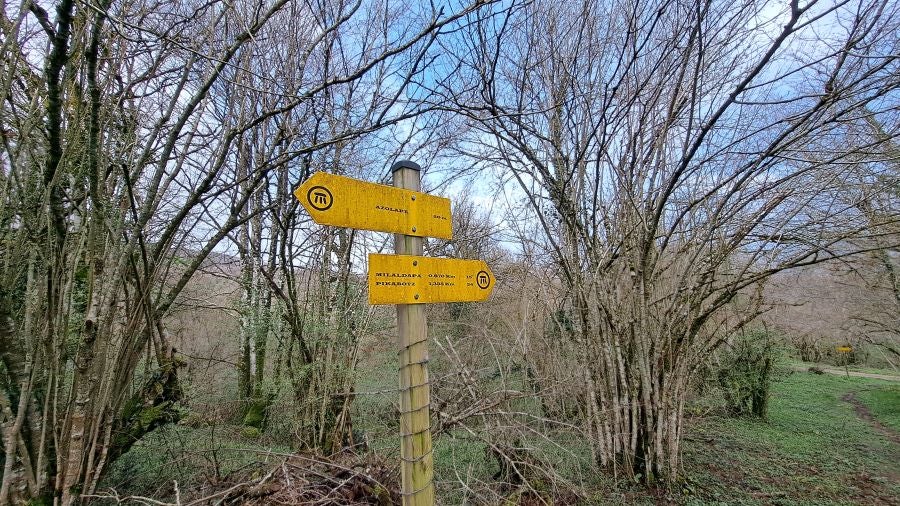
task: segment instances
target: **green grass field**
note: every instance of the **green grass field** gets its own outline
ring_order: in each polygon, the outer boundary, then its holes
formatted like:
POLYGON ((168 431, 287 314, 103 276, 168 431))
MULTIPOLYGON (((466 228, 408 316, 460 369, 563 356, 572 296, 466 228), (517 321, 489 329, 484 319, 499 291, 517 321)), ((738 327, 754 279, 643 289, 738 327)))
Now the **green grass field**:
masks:
POLYGON ((683 453, 687 480, 685 502, 743 504, 900 504, 900 448, 854 412, 854 407, 841 398, 854 391, 880 421, 883 415, 896 421, 900 405, 900 392, 895 384, 886 381, 795 372, 775 385, 767 421, 712 417, 690 420, 683 453))
MULTIPOLYGON (((895 377, 900 381, 900 371, 892 368, 879 368, 858 364, 849 364, 846 368, 851 373, 856 372, 870 374, 875 374, 895 377)), ((805 362, 798 360, 788 361, 788 365, 798 370, 806 370, 811 367, 817 367, 836 370, 840 371, 844 371, 846 366, 833 363, 821 362, 816 363, 810 362, 805 362)))
MULTIPOLYGON (((790 371, 788 365, 774 386, 767 420, 710 415, 692 417, 687 420, 683 445, 683 482, 674 491, 648 490, 625 483, 615 483, 606 477, 589 475, 590 459, 587 444, 570 437, 558 446, 548 442, 531 441, 532 446, 540 446, 541 457, 561 465, 555 470, 566 479, 589 491, 586 504, 636 503, 730 504, 900 504, 900 447, 856 413, 853 405, 842 398, 851 392, 866 406, 877 421, 900 432, 900 383, 874 379, 790 371)), ((442 504, 461 504, 460 482, 486 480, 496 471, 496 465, 486 458, 487 446, 472 435, 455 432, 435 439, 436 477, 444 493, 442 504)), ((374 390, 391 387, 395 369, 385 366, 363 383, 374 390), (382 381, 372 380, 373 376, 382 376, 382 381)), ((369 399, 365 410, 371 413, 383 412, 385 400, 369 399)), ((388 432, 393 421, 381 418, 379 431, 388 432)), ((396 444, 396 438, 389 438, 381 448, 389 452, 396 444)), ((386 355, 378 363, 390 362, 390 356, 386 355)), ((872 369, 866 372, 891 373, 872 369)))
POLYGON ((863 389, 858 392, 857 396, 869 409, 877 420, 894 431, 900 433, 900 383, 895 383, 888 386, 876 387, 863 389))
MULTIPOLYGON (((900 383, 863 378, 795 372, 783 376, 774 386, 768 419, 734 418, 712 414, 694 415, 686 420, 683 447, 683 479, 674 489, 649 490, 636 484, 613 480, 591 468, 588 445, 564 431, 524 442, 534 454, 587 496, 579 504, 806 504, 810 505, 865 504, 900 504, 900 445, 889 440, 900 432, 900 383), (864 419, 845 397, 852 393, 872 419, 864 419)), ((237 427, 195 428, 181 425, 163 429, 146 438, 114 465, 105 484, 116 488, 120 494, 164 496, 171 492, 173 479, 184 487, 207 486, 237 470, 246 469, 266 451, 289 452, 291 448, 260 438, 247 438, 237 427)), ((488 485, 499 468, 481 437, 463 430, 452 430, 435 438, 435 476, 441 505, 484 503, 476 500, 479 485, 488 485)), ((376 353, 368 362, 357 391, 371 393, 358 396, 355 427, 364 431, 371 450, 392 461, 397 452, 393 401, 396 369, 389 354, 376 353)))

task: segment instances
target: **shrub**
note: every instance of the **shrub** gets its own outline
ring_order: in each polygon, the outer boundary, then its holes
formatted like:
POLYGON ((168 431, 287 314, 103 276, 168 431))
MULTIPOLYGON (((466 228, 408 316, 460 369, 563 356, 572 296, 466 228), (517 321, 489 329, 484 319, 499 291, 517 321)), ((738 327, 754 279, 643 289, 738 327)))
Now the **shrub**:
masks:
POLYGON ((774 366, 780 352, 780 340, 765 330, 754 330, 734 336, 722 349, 719 356, 720 362, 715 375, 725 400, 725 407, 730 414, 736 416, 748 415, 765 418, 767 412, 769 396, 774 374, 774 366))

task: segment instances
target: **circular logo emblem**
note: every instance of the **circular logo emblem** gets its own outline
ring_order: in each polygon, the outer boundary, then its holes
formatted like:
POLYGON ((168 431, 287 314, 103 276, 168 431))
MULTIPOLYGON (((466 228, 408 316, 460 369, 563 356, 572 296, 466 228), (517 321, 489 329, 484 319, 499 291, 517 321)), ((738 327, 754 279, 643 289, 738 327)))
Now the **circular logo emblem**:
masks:
POLYGON ((490 285, 490 276, 487 272, 482 270, 477 273, 476 278, 477 285, 482 289, 487 289, 490 285))
POLYGON ((307 193, 307 200, 311 207, 319 211, 326 211, 333 205, 333 196, 329 189, 323 186, 312 186, 307 193))

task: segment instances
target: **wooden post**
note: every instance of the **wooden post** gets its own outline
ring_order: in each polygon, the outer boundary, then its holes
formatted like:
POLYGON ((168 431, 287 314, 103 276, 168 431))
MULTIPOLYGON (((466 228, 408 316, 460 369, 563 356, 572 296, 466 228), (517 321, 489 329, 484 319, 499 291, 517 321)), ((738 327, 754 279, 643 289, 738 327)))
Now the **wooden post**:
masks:
MULTIPOLYGON (((403 506, 434 506, 432 441, 430 427, 430 387, 427 365, 428 359, 426 322, 424 304, 401 304, 397 306, 399 341, 399 368, 402 500, 403 506)), ((421 167, 410 161, 403 160, 395 163, 392 167, 393 186, 421 192, 421 167)), ((423 256, 423 238, 395 233, 395 254, 423 256)))

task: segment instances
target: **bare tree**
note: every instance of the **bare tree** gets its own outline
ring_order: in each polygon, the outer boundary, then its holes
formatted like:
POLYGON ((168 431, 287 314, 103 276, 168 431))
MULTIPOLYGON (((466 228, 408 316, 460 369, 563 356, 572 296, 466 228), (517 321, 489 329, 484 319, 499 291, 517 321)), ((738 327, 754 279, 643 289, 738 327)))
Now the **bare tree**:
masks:
POLYGON ((847 357, 861 360, 866 350, 879 354, 890 364, 899 358, 900 320, 900 287, 897 276, 897 261, 898 228, 895 219, 900 213, 896 183, 900 167, 897 162, 900 155, 895 142, 900 124, 888 115, 877 115, 864 112, 848 119, 834 136, 814 139, 809 150, 812 156, 822 160, 848 145, 859 146, 858 152, 847 157, 839 166, 841 170, 835 177, 841 188, 840 202, 868 226, 866 237, 854 238, 842 248, 869 250, 866 254, 843 259, 838 263, 813 267, 777 277, 769 284, 767 297, 776 307, 766 318, 788 333, 804 360, 817 361, 829 355, 834 358, 836 346, 853 345, 855 350, 847 357))
POLYGON ((900 152, 896 140, 900 134, 900 123, 895 119, 866 113, 848 126, 845 141, 871 146, 868 154, 847 163, 853 163, 852 179, 847 182, 846 199, 868 223, 871 237, 860 245, 872 250, 867 256, 853 259, 843 265, 854 274, 853 278, 865 287, 866 294, 853 306, 851 319, 854 327, 853 337, 857 340, 877 346, 884 352, 889 363, 893 363, 900 358, 900 270, 897 246, 900 229, 892 218, 900 215, 900 195, 896 183, 900 175, 900 152), (882 191, 873 194, 865 189, 874 185, 882 191))
MULTIPOLYGON (((690 378, 714 349, 763 310, 761 295, 765 279, 788 268, 817 263, 869 249, 849 239, 871 236, 872 223, 841 198, 850 167, 846 162, 872 156, 874 142, 848 142, 822 153, 809 150, 815 141, 839 135, 856 118, 871 116, 893 125, 897 120, 897 4, 885 1, 793 2, 786 4, 666 0, 647 2, 530 2, 514 5, 507 16, 478 11, 477 25, 447 46, 458 79, 434 90, 467 118, 472 129, 468 152, 485 167, 497 163, 502 184, 518 186, 542 232, 545 251, 556 259, 557 271, 545 281, 550 289, 559 282, 560 315, 573 326, 570 339, 578 352, 586 427, 597 462, 616 472, 650 481, 674 479, 678 472, 683 409, 690 378)), ((861 189, 863 199, 878 194, 886 180, 861 189)), ((893 215, 877 217, 878 222, 895 222, 893 215)))
MULTIPOLYGON (((439 32, 478 6, 476 2, 451 13, 427 9, 401 19, 398 8, 377 2, 331 2, 315 4, 277 0, 271 2, 89 3, 60 0, 50 8, 34 1, 0 9, 3 34, 0 181, 0 270, 0 409, 4 438, 3 476, 0 504, 51 495, 62 504, 73 504, 82 493, 92 494, 107 464, 160 424, 176 420, 181 392, 177 370, 183 364, 166 329, 166 319, 190 279, 229 236, 250 230, 244 248, 260 255, 263 214, 284 204, 264 198, 271 187, 283 192, 310 173, 309 157, 421 113, 401 98, 439 32), (308 131, 322 124, 303 120, 336 108, 324 106, 351 82, 360 90, 377 90, 364 115, 320 132, 308 131), (141 362, 152 365, 146 377, 138 373, 141 362), (391 75, 389 85, 373 85, 391 75)), ((251 279, 251 287, 266 286, 251 279)))

